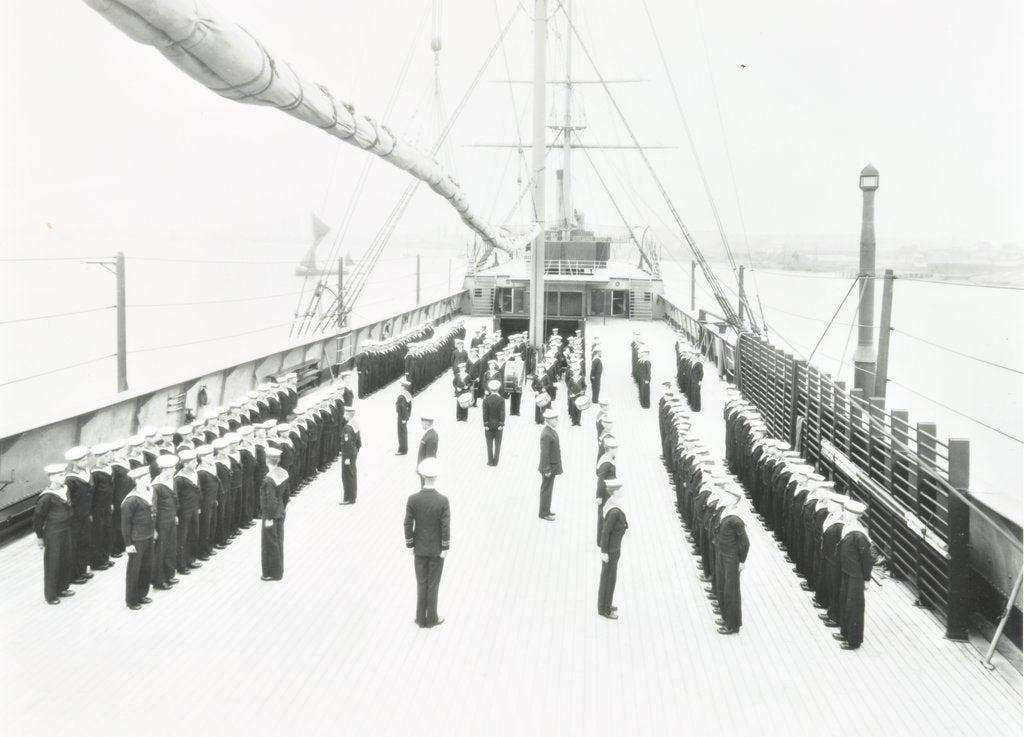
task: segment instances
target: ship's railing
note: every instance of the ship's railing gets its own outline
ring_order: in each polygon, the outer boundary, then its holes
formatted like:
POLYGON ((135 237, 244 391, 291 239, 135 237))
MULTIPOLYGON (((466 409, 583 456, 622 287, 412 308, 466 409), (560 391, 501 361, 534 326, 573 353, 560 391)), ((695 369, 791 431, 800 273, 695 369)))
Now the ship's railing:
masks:
MULTIPOLYGON (((550 275, 571 276, 594 275, 596 271, 607 267, 607 260, 561 259, 545 259, 544 264, 545 274, 550 275)), ((526 262, 531 264, 531 259, 527 255, 526 262)))
MULTIPOLYGON (((274 353, 257 356, 242 362, 192 375, 170 385, 147 387, 116 395, 111 401, 89 406, 31 427, 19 428, 0 440, 0 539, 10 537, 25 527, 37 494, 47 483, 41 466, 63 457, 65 450, 76 445, 91 445, 130 436, 144 426, 179 426, 185 423, 186 411, 200 415, 202 405, 220 405, 242 395, 267 379, 301 367, 317 366, 320 380, 329 381, 339 367, 348 367, 362 344, 370 340, 385 340, 426 322, 439 323, 458 315, 465 290, 371 323, 290 345, 274 353)), ((313 388, 320 382, 311 380, 305 388, 313 388)))
MULTIPOLYGON (((747 400, 757 406, 772 436, 785 440, 847 492, 869 504, 871 534, 893 576, 910 584, 917 595, 917 605, 935 610, 945 621, 947 638, 965 640, 973 598, 970 577, 969 530, 972 524, 990 526, 996 523, 975 505, 973 519, 966 494, 969 484, 969 441, 961 439, 940 440, 934 423, 911 423, 906 410, 886 410, 882 399, 865 397, 806 361, 799 360, 753 333, 741 333, 734 344, 728 341, 721 323, 693 316, 662 298, 667 319, 710 359, 717 363, 720 375, 736 384, 747 400)), ((1012 579, 1001 589, 1008 592, 1012 579)))

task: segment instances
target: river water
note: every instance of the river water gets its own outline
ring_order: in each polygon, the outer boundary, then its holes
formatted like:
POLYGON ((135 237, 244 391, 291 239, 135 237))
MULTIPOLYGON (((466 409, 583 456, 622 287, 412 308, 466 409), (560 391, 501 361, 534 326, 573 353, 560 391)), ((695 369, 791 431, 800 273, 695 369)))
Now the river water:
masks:
MULTIPOLYGON (((108 257, 118 250, 126 253, 128 376, 130 388, 157 387, 310 339, 288 334, 304 287, 307 299, 313 285, 294 274, 303 244, 151 241, 145 243, 78 240, 72 243, 45 243, 31 249, 5 250, 4 256, 33 258, 108 257)), ((1022 445, 957 413, 973 417, 1015 438, 1024 437, 1024 380, 1017 374, 910 339, 905 333, 1005 367, 1024 368, 1024 292, 900 280, 894 290, 892 338, 888 408, 910 409, 912 422, 937 422, 939 436, 971 438, 971 490, 1007 515, 1020 520, 1024 474, 1022 445)), ((115 278, 102 267, 79 260, 4 262, 0 271, 0 339, 4 348, 0 362, 0 436, 115 398, 116 364, 112 357, 47 374, 56 369, 115 353, 115 278), (65 312, 74 314, 40 320, 6 322, 65 312)), ((826 333, 825 327, 851 285, 849 279, 799 272, 754 271, 745 282, 755 310, 763 310, 772 341, 786 350, 808 356, 821 338, 814 362, 852 387, 856 288, 826 333)), ((352 311, 352 325, 364 324, 415 306, 416 255, 410 246, 391 244, 352 311)), ((424 251, 421 257, 421 303, 432 301, 461 286, 465 264, 461 249, 424 251)), ((681 306, 690 306, 690 263, 663 262, 666 296, 681 306)), ((696 306, 719 312, 708 287, 697 285, 696 306)), ((726 266, 714 266, 722 282, 734 288, 735 282, 726 266)))

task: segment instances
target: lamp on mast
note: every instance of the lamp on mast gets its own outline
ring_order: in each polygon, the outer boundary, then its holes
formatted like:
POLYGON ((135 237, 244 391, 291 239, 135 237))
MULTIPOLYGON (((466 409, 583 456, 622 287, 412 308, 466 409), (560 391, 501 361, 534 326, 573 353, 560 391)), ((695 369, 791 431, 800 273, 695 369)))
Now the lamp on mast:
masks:
POLYGON ((871 396, 874 391, 874 376, 876 368, 876 351, 874 343, 874 288, 876 261, 876 251, 874 221, 874 197, 879 185, 879 174, 876 168, 869 164, 860 173, 859 186, 863 193, 862 223, 860 245, 859 279, 860 295, 858 314, 858 345, 854 355, 854 387, 864 391, 864 396, 871 396))

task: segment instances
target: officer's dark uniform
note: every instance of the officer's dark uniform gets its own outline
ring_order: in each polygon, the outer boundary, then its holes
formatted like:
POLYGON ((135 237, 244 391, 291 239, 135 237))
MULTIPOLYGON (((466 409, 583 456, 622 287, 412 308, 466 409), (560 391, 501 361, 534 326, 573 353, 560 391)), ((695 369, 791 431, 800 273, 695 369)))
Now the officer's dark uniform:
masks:
POLYGON ((505 404, 500 394, 490 391, 483 400, 482 415, 489 466, 497 466, 500 456, 501 445, 505 416, 505 404))
POLYGON ((414 551, 417 586, 417 601, 415 623, 422 627, 429 627, 438 624, 437 603, 440 580, 443 572, 444 559, 440 557, 442 551, 448 551, 450 543, 450 507, 448 498, 433 488, 424 488, 408 497, 404 526, 406 547, 414 551))

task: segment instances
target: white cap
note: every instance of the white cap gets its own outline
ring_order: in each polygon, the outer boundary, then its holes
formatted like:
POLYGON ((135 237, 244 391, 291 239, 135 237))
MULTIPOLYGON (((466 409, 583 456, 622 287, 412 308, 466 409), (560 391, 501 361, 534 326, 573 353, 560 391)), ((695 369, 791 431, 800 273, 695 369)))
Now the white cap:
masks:
POLYGON ((75 446, 65 452, 65 459, 68 461, 76 461, 84 458, 89 454, 89 449, 84 446, 75 446))
POLYGON ((197 453, 193 450, 185 448, 178 452, 178 458, 183 462, 185 462, 193 460, 197 457, 197 453))
POLYGON ((137 468, 133 469, 128 472, 129 477, 137 480, 140 479, 145 478, 148 480, 150 473, 149 467, 144 465, 137 468))
POLYGON ((255 428, 251 425, 245 425, 238 428, 237 433, 240 436, 246 436, 250 435, 254 432, 255 428))
POLYGON ((553 419, 559 417, 559 413, 552 409, 547 409, 543 414, 544 419, 553 419))
POLYGON ((98 444, 90 447, 90 453, 95 456, 101 456, 105 454, 110 452, 109 446, 105 444, 98 444))
POLYGON ((225 438, 215 438, 210 445, 216 450, 227 448, 229 444, 225 438))
POLYGON ((867 506, 861 502, 851 499, 845 503, 845 511, 854 515, 861 515, 867 510, 867 506))
POLYGON ((48 464, 44 467, 44 472, 48 475, 52 475, 61 474, 66 472, 67 468, 65 463, 54 463, 48 464))
POLYGON ((492 391, 496 391, 500 388, 501 384, 498 380, 494 379, 488 382, 487 388, 492 391))
POLYGON ((419 465, 417 469, 419 474, 425 477, 434 478, 439 477, 441 470, 441 465, 437 458, 430 457, 423 460, 419 465))
POLYGON ((162 469, 175 468, 178 464, 179 460, 178 456, 169 454, 162 454, 157 457, 156 462, 157 466, 162 469))
POLYGON ((240 435, 236 432, 229 432, 224 435, 224 439, 230 444, 235 444, 240 443, 242 439, 240 435))
POLYGON ((198 457, 203 457, 211 455, 214 453, 214 447, 211 445, 201 445, 195 449, 195 452, 198 457))

